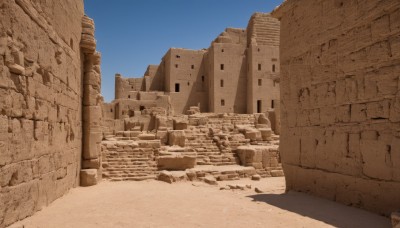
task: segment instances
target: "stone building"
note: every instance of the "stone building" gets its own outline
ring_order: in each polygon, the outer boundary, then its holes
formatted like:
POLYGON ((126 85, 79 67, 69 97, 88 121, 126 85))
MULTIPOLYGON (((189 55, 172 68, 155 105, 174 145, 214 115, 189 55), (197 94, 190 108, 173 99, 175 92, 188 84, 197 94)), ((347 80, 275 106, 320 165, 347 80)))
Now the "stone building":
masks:
POLYGON ((115 78, 115 100, 110 104, 105 104, 104 115, 110 118, 118 119, 134 115, 135 111, 139 111, 156 106, 165 108, 170 114, 183 114, 193 106, 197 106, 201 112, 230 113, 259 113, 274 109, 279 100, 279 21, 273 18, 268 14, 256 13, 251 17, 247 29, 239 29, 229 28, 213 41, 210 48, 201 50, 192 50, 172 48, 165 54, 160 65, 153 65, 149 66, 143 78, 124 78, 118 73, 115 78))
POLYGON ((399 132, 400 116, 399 108, 400 94, 399 82, 400 62, 400 2, 396 0, 370 0, 366 1, 348 0, 287 0, 272 14, 281 21, 281 136, 280 147, 284 171, 288 190, 295 190, 307 192, 350 205, 363 208, 387 215, 400 207, 400 136, 399 132))
MULTIPOLYGON (((5 227, 36 212, 60 197, 71 188, 79 185, 81 168, 91 168, 92 177, 96 177, 100 166, 94 161, 99 158, 101 138, 95 137, 94 132, 98 131, 101 117, 100 74, 100 55, 95 51, 94 28, 93 21, 84 16, 83 0, 58 1, 56 5, 51 1, 5 0, 0 2, 0 227, 5 227)), ((88 170, 82 172, 83 178, 88 170)))

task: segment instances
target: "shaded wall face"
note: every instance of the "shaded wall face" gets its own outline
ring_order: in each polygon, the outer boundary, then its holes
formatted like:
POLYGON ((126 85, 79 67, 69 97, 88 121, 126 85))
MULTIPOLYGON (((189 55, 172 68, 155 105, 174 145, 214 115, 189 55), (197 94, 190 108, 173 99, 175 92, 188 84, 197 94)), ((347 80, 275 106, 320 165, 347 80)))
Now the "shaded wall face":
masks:
POLYGON ((208 99, 206 77, 204 69, 204 63, 203 59, 204 55, 204 51, 179 50, 181 49, 176 50, 172 49, 169 53, 169 57, 167 62, 169 71, 169 75, 167 83, 170 89, 171 103, 175 113, 177 114, 184 113, 192 106, 200 106, 200 110, 204 112, 208 110, 208 99))
POLYGON ((381 1, 377 0, 361 1, 302 0, 300 1, 289 1, 279 10, 283 13, 281 21, 281 106, 282 114, 281 151, 287 183, 287 188, 308 192, 347 204, 386 214, 398 209, 400 204, 400 139, 399 135, 400 111, 399 81, 400 63, 400 2, 396 0, 381 1))
POLYGON ((212 97, 209 98, 214 101, 210 103, 214 105, 210 111, 218 113, 246 113, 247 109, 247 62, 245 52, 247 46, 227 43, 214 43, 211 48, 214 49, 209 53, 212 53, 212 58, 213 64, 211 69, 212 73, 211 82, 212 97))
POLYGON ((81 55, 79 46, 82 30, 83 4, 81 0, 59 1, 55 4, 48 1, 40 1, 2 0, 0 10, 0 227, 4 227, 20 219, 27 217, 53 201, 78 184, 81 156, 82 84, 81 55))

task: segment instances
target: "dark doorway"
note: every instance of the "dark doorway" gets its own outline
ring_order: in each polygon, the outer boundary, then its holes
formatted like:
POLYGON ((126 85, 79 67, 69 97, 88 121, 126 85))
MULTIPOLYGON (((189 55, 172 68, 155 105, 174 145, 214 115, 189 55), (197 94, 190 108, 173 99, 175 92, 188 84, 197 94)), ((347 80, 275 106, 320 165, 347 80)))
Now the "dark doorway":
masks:
POLYGON ((175 85, 175 92, 180 92, 180 85, 181 84, 177 83, 175 85))
POLYGON ((261 100, 257 100, 257 113, 261 113, 262 111, 262 101, 261 100))

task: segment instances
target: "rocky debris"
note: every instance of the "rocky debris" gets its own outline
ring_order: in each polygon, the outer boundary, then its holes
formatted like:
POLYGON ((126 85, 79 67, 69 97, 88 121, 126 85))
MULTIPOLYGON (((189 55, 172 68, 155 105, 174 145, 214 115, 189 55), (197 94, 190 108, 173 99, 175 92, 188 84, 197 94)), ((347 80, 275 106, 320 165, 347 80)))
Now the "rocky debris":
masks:
POLYGON ((98 172, 97 169, 84 169, 80 171, 80 182, 81 186, 85 186, 84 187, 96 185, 98 181, 97 172, 98 172))
POLYGON ((169 183, 171 184, 171 183, 175 182, 175 181, 171 172, 163 170, 163 171, 160 172, 157 178, 157 180, 169 183))
POLYGON ((254 181, 260 181, 261 180, 261 176, 257 174, 255 175, 254 175, 250 178, 254 181))
POLYGON ((256 194, 257 193, 263 193, 262 189, 261 191, 257 186, 255 189, 256 194))
POLYGON ((211 185, 218 185, 217 180, 213 177, 215 176, 209 175, 208 175, 204 177, 204 182, 211 185))
POLYGON ((280 177, 284 176, 284 174, 283 170, 273 170, 270 172, 272 177, 280 177))
POLYGON ((391 214, 391 218, 392 226, 394 228, 400 228, 400 211, 396 211, 398 212, 394 212, 391 214))

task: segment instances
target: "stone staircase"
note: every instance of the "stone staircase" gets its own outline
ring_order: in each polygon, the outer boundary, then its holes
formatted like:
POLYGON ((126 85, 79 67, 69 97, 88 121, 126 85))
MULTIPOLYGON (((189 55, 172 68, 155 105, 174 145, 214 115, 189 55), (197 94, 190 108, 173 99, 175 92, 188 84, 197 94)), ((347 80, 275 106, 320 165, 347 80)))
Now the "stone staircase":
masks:
POLYGON ((153 148, 141 148, 139 149, 137 144, 131 144, 123 142, 107 142, 102 144, 102 162, 103 172, 102 174, 104 178, 114 181, 119 181, 134 180, 134 181, 150 179, 155 179, 157 174, 157 168, 154 156, 155 152, 153 148))

